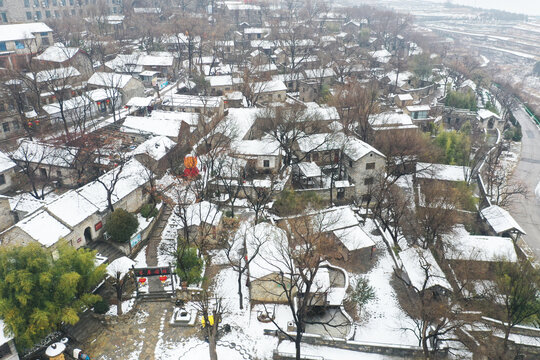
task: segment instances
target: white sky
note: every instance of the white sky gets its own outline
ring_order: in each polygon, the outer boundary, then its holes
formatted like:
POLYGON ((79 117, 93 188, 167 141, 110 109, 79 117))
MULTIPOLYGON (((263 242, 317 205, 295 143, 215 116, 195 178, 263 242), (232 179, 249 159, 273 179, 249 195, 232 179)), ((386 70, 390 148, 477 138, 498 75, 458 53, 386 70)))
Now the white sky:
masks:
MULTIPOLYGON (((540 0, 451 0, 452 3, 472 6, 482 8, 487 8, 498 9, 512 12, 523 13, 529 15, 536 15, 540 16, 540 0)), ((431 0, 433 1, 442 2, 446 2, 446 0, 431 0)))

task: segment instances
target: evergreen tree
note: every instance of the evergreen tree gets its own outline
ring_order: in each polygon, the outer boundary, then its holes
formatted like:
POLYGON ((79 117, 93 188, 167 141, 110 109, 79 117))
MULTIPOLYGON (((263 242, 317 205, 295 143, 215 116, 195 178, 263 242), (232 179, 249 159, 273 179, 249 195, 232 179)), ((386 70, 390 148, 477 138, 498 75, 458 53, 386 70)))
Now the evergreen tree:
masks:
POLYGON ((50 251, 43 248, 38 244, 32 244, 21 247, 0 247, 0 316, 4 321, 7 331, 14 335, 17 346, 22 349, 28 348, 51 332, 60 328, 62 324, 74 324, 78 322, 80 313, 85 309, 91 306, 101 298, 91 293, 92 289, 103 279, 105 272, 105 265, 96 267, 94 263, 95 252, 84 249, 76 249, 67 245, 62 245, 54 254, 50 251))

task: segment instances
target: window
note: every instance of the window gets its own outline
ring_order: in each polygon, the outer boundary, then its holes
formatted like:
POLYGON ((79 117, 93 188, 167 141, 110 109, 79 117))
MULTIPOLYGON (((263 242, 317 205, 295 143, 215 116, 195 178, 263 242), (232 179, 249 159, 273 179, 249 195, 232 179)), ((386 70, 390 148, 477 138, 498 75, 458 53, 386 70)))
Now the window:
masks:
POLYGON ((5 51, 7 50, 6 46, 6 42, 0 42, 0 51, 5 51))
POLYGON ((20 41, 17 41, 16 39, 15 44, 16 49, 24 49, 25 47, 25 46, 24 42, 20 41))
POLYGON ((3 7, 4 6, 3 1, 4 0, 0 0, 0 7, 3 7))
POLYGON ((57 170, 56 173, 57 177, 60 178, 62 177, 62 174, 60 170, 57 170))
POLYGON ((375 169, 375 163, 373 162, 369 163, 366 163, 366 170, 371 170, 375 169))
POLYGON ((54 10, 54 12, 55 18, 59 18, 60 16, 60 14, 58 10, 54 10))
POLYGON ((33 3, 34 7, 39 7, 40 3, 39 5, 39 0, 34 0, 33 3))
POLYGON ((57 0, 52 0, 52 4, 53 6, 57 6, 58 4, 57 0))
POLYGON ((267 168, 270 167, 270 161, 268 160, 264 160, 263 163, 263 167, 267 168))
POLYGON ((41 176, 46 178, 47 177, 47 173, 46 169, 42 168, 40 168, 40 174, 41 176))
POLYGON ((13 126, 15 130, 19 130, 20 128, 19 122, 17 121, 13 121, 13 126))
POLYGON ((352 167, 353 165, 353 161, 351 160, 349 160, 349 167, 352 167))
POLYGON ((45 36, 47 37, 42 37, 42 44, 46 46, 49 46, 50 44, 49 37, 45 36))
POLYGON ((365 178, 364 181, 364 185, 372 185, 374 182, 374 178, 372 177, 368 177, 370 178, 365 178))
POLYGON ((76 13, 75 9, 72 9, 71 11, 71 15, 76 15, 76 13))
POLYGON ((26 12, 26 16, 27 20, 32 20, 32 13, 30 12, 26 12))
POLYGON ((4 174, 0 174, 0 185, 4 185, 6 183, 5 176, 4 174))
POLYGON ((28 0, 24 0, 24 7, 28 8, 29 6, 30 8, 30 1, 28 0))
POLYGON ((70 5, 73 6, 74 4, 74 0, 69 0, 70 5))
POLYGON ((10 130, 10 126, 8 122, 6 122, 2 124, 3 131, 5 132, 9 132, 10 130))
POLYGON ((35 15, 37 20, 43 19, 42 18, 42 16, 41 11, 36 11, 35 15))
POLYGON ((48 10, 46 10, 45 13, 46 18, 50 18, 51 16, 51 12, 48 10))
POLYGON ((4 11, 2 14, 1 12, 1 17, 3 22, 6 23, 8 22, 6 13, 4 11))

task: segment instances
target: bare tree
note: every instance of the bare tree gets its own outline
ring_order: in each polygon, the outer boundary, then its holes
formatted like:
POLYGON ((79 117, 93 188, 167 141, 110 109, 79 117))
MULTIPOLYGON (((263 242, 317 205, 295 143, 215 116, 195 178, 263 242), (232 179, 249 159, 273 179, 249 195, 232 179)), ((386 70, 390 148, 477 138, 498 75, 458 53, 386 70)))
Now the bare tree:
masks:
POLYGON ((220 323, 221 323, 223 315, 226 309, 224 308, 222 299, 220 297, 212 296, 208 290, 203 290, 198 299, 194 301, 194 305, 201 314, 202 320, 204 322, 203 331, 209 345, 209 354, 211 360, 218 360, 217 351, 217 343, 219 334, 218 332, 220 323))

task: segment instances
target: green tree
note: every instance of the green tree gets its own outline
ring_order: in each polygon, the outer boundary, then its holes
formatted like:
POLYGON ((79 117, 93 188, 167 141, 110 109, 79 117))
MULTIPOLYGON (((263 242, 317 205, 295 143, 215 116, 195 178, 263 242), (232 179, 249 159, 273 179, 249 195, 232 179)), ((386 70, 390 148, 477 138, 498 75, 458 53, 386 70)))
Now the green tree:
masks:
POLYGON ((128 242, 137 229, 139 224, 136 216, 130 213, 123 209, 119 209, 121 208, 115 210, 109 215, 104 228, 106 232, 114 241, 119 242, 128 242))
POLYGON ((282 191, 279 198, 274 202, 273 208, 276 213, 281 216, 287 216, 296 215, 302 213, 306 208, 319 209, 323 207, 323 201, 316 193, 311 191, 301 192, 296 192, 293 190, 287 189, 282 191))
POLYGON ((495 282, 496 286, 492 299, 503 304, 499 316, 503 323, 505 338, 504 336, 503 351, 505 355, 508 351, 508 341, 511 330, 517 325, 536 320, 540 314, 540 272, 536 269, 527 261, 510 262, 506 261, 502 261, 497 265, 495 282))
POLYGON ((188 246, 182 239, 178 239, 178 244, 176 254, 176 272, 182 282, 186 282, 188 284, 195 284, 202 280, 203 260, 198 255, 196 247, 188 246))
POLYGON ((466 132, 450 131, 441 131, 436 135, 434 142, 443 152, 443 157, 442 161, 447 164, 454 165, 466 165, 469 163, 470 143, 470 139, 466 132))
POLYGON ((422 80, 427 80, 431 76, 433 68, 433 62, 429 54, 424 53, 417 55, 413 56, 410 62, 410 68, 417 77, 422 80))
POLYGON ((101 299, 100 296, 91 293, 92 289, 102 280, 105 274, 105 265, 96 267, 94 263, 95 252, 84 249, 76 249, 67 245, 62 245, 54 254, 37 244, 32 244, 22 247, 0 247, 0 317, 4 320, 7 330, 14 335, 17 346, 22 350, 30 347, 51 332, 57 330, 64 324, 74 324, 78 322, 80 313, 101 299))
POLYGON ((477 111, 477 104, 475 92, 471 91, 466 92, 448 91, 445 101, 445 105, 451 107, 463 109, 468 109, 472 111, 477 111))

